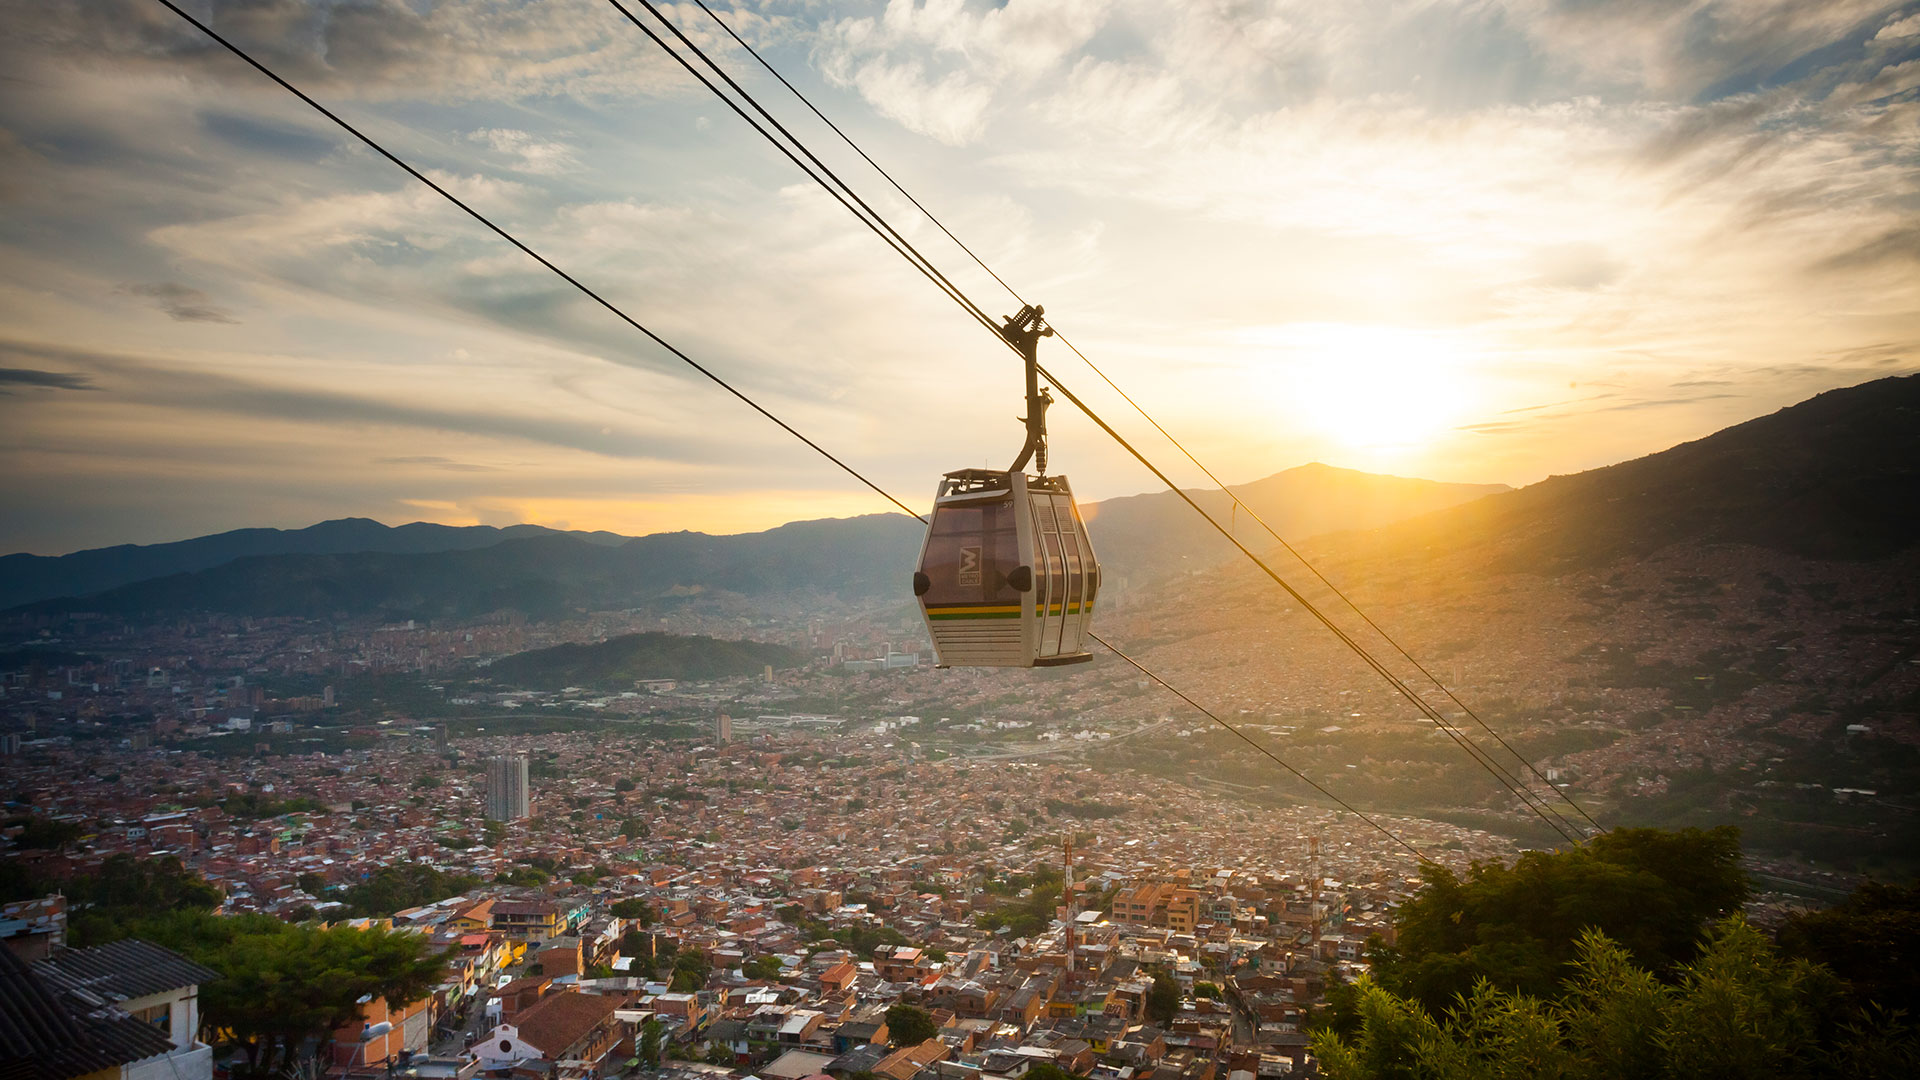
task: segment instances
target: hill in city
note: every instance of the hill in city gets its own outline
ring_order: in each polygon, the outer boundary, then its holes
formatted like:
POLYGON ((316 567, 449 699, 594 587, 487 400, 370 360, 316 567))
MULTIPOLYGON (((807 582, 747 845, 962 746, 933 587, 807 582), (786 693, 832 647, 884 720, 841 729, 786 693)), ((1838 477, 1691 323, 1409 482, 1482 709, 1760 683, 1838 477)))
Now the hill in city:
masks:
POLYGON ((798 666, 808 658, 800 652, 780 645, 653 632, 622 635, 594 644, 567 644, 515 654, 494 661, 480 671, 480 675, 495 682, 524 689, 556 690, 571 686, 629 690, 637 680, 656 679, 698 680, 761 673, 768 664, 778 670, 798 666))

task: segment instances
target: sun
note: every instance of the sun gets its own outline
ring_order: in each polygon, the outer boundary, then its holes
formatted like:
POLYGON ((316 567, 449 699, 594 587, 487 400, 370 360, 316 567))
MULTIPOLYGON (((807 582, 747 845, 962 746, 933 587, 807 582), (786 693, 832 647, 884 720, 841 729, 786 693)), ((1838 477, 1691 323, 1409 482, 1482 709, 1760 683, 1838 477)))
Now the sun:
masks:
POLYGON ((1446 333, 1397 327, 1330 323, 1304 323, 1272 328, 1257 335, 1265 350, 1258 362, 1260 383, 1305 432, 1313 432, 1341 448, 1389 456, 1425 448, 1460 424, 1475 400, 1465 349, 1446 333))

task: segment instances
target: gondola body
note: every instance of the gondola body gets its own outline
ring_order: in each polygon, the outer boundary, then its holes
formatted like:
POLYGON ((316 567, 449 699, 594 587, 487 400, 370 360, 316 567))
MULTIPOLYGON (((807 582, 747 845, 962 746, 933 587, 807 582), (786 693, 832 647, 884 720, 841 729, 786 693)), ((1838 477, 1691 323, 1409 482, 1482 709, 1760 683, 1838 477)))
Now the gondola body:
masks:
POLYGON ((1073 664, 1092 659, 1084 647, 1100 582, 1099 565, 1065 477, 969 469, 946 474, 939 487, 913 586, 940 666, 1028 667, 1073 664))

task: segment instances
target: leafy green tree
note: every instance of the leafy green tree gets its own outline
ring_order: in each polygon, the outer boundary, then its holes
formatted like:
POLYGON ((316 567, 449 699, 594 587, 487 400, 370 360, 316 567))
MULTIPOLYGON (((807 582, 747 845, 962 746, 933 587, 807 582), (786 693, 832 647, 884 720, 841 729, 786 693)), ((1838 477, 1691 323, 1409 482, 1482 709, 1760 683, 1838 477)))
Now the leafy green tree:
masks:
POLYGON ((289 1064, 302 1044, 354 1022, 360 1015, 360 999, 369 995, 383 998, 391 1007, 401 1008, 427 995, 444 972, 444 959, 422 935, 382 930, 288 924, 261 914, 225 917, 185 910, 128 926, 136 936, 166 946, 221 973, 222 977, 200 987, 202 1018, 207 1029, 227 1034, 246 1057, 246 1073, 263 1076, 289 1064))
POLYGON ((743 966, 743 972, 749 979, 772 980, 777 979, 785 968, 778 956, 764 955, 749 959, 743 966))
POLYGON ((1153 982, 1146 999, 1145 1010, 1147 1018, 1161 1025, 1170 1024, 1179 1011, 1183 996, 1178 981, 1165 970, 1154 970, 1153 982))
POLYGON ((1871 882, 1862 885, 1842 903, 1824 910, 1794 914, 1782 928, 1778 937, 1782 949, 1790 955, 1822 962, 1848 983, 1857 1004, 1874 1003, 1885 1009, 1904 1011, 1908 1017, 1920 1017, 1920 882, 1901 887, 1871 882))
POLYGON ((655 919, 654 910, 644 901, 637 898, 624 898, 611 905, 610 913, 618 918, 636 921, 642 928, 651 926, 655 919))
POLYGON ((366 880, 348 887, 338 897, 355 916, 384 917, 399 911, 459 895, 481 884, 481 879, 466 875, 444 873, 427 864, 402 864, 380 868, 366 880))
POLYGON ((653 1069, 660 1068, 662 1037, 665 1026, 657 1020, 650 1018, 643 1025, 638 1047, 638 1056, 646 1068, 653 1069))
POLYGON ((621 825, 620 835, 632 840, 642 840, 650 837, 650 827, 643 818, 633 817, 625 820, 621 825))
POLYGON ((630 778, 623 777, 616 780, 614 786, 615 790, 621 793, 626 793, 635 790, 637 786, 635 781, 630 778))
POLYGON ((1024 1075, 1024 1080, 1077 1080, 1074 1074, 1052 1062, 1043 1061, 1031 1065, 1024 1075))
POLYGON ((1552 1080, 1721 1080, 1760 1076, 1799 1080, 1830 1076, 1868 1078, 1911 1076, 1920 1066, 1920 1041, 1901 1017, 1841 1011, 1833 975, 1818 965, 1782 956, 1762 935, 1735 915, 1715 925, 1696 958, 1678 967, 1667 981, 1636 963, 1630 951, 1594 930, 1581 935, 1568 982, 1557 1001, 1504 990, 1483 978, 1444 1015, 1430 1012, 1415 998, 1396 994, 1366 976, 1355 984, 1357 1029, 1349 1038, 1324 1029, 1312 1035, 1312 1048, 1328 1080, 1385 1080, 1389 1078, 1552 1080))
POLYGON ((1525 853, 1510 868, 1496 863, 1475 863, 1465 880, 1434 864, 1424 868, 1427 886, 1402 909, 1397 946, 1372 948, 1373 976, 1384 989, 1419 1000, 1428 1014, 1438 1015, 1485 978, 1499 988, 1543 998, 1556 997, 1570 972, 1581 933, 1596 927, 1656 974, 1670 971, 1693 956, 1706 926, 1739 908, 1748 890, 1739 859, 1738 831, 1730 827, 1711 830, 1614 829, 1571 851, 1525 853))
POLYGON ((913 1005, 902 1003, 889 1007, 885 1015, 891 1041, 898 1048, 917 1046, 937 1036, 938 1029, 929 1013, 925 1010, 913 1005))
POLYGON ((296 885, 303 891, 315 896, 321 895, 327 888, 328 884, 324 875, 313 872, 307 872, 297 876, 296 885))
POLYGON ((1220 1000, 1224 997, 1220 986, 1211 982, 1201 981, 1196 983, 1194 991, 1194 997, 1216 1000, 1220 1000))
POLYGON ((710 965, 703 951, 690 948, 680 952, 674 957, 671 990, 678 992, 694 992, 704 988, 710 973, 710 965))
POLYGON ((78 823, 59 820, 41 815, 28 815, 10 819, 5 822, 5 826, 20 826, 21 830, 14 838, 14 842, 19 848, 33 850, 62 850, 86 834, 86 829, 78 823))

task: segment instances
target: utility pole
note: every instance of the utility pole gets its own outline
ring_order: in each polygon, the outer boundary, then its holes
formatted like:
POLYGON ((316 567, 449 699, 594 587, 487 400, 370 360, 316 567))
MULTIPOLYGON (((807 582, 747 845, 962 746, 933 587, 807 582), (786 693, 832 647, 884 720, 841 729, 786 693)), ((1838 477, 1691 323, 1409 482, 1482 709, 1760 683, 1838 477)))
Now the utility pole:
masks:
POLYGON ((1069 834, 1064 840, 1063 900, 1066 912, 1065 951, 1065 969, 1069 974, 1074 971, 1077 922, 1077 897, 1074 891, 1073 839, 1069 834))
POLYGON ((1321 902, 1320 836, 1311 836, 1308 842, 1308 871, 1310 879, 1311 954, 1315 960, 1319 958, 1323 919, 1323 910, 1321 902))

